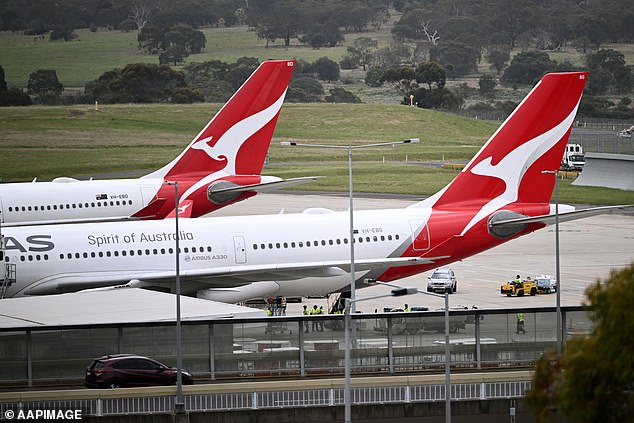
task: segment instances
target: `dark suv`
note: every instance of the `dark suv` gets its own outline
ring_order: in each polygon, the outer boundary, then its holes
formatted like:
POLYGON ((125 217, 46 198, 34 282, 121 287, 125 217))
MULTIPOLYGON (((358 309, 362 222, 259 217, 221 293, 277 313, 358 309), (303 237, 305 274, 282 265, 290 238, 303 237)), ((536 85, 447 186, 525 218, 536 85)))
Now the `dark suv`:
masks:
MULTIPOLYGON (((91 365, 86 368, 86 372, 84 386, 91 388, 115 388, 131 386, 139 386, 172 385, 176 384, 177 374, 177 370, 147 357, 129 354, 118 354, 116 355, 108 355, 95 359, 91 365)), ((186 371, 182 371, 182 382, 185 386, 193 384, 193 380, 191 374, 186 371)))

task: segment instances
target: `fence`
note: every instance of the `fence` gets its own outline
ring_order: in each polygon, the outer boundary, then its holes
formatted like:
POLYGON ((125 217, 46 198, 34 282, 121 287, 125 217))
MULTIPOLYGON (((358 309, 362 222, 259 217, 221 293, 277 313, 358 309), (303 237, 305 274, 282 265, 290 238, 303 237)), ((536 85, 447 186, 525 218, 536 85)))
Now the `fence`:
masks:
MULTIPOLYGON (((342 315, 328 315, 183 322, 182 333, 183 366, 195 375, 196 382, 224 380, 343 375, 344 369, 344 336, 342 315)), ((78 386, 82 384, 85 369, 96 357, 118 353, 132 353, 149 356, 170 365, 175 365, 175 324, 167 322, 156 323, 13 329, 0 331, 0 387, 78 386)), ((557 341, 555 308, 523 309, 526 333, 516 333, 516 310, 452 310, 450 314, 451 344, 450 362, 453 369, 521 368, 529 366, 557 341)), ((356 375, 373 374, 429 373, 444 367, 444 313, 428 312, 360 314, 352 316, 354 332, 351 354, 351 372, 356 375)), ((591 321, 581 307, 564 307, 563 312, 564 336, 591 331, 591 321)))

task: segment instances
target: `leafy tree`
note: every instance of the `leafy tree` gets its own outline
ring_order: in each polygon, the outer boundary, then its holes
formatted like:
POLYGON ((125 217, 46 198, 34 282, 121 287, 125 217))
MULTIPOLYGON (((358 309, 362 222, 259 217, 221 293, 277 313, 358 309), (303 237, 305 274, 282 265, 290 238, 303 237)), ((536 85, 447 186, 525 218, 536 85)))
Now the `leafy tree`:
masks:
POLYGON ((513 83, 533 85, 547 72, 552 71, 557 69, 557 63, 549 58, 548 54, 544 52, 532 51, 521 52, 514 56, 509 66, 504 72, 501 80, 507 83, 513 83))
POLYGON ((323 57, 318 59, 314 62, 313 67, 317 75, 320 80, 332 81, 336 81, 340 79, 340 70, 339 66, 336 62, 332 60, 327 57, 323 57))
POLYGON ((445 66, 450 72, 451 76, 463 76, 477 71, 477 63, 479 56, 479 52, 474 48, 466 44, 459 42, 449 42, 433 47, 430 51, 430 60, 437 62, 445 66))
POLYGON ((297 77, 293 77, 286 96, 286 99, 291 102, 317 102, 321 101, 321 97, 324 93, 323 87, 317 79, 307 76, 303 76, 297 77))
POLYGON ((402 95, 408 97, 412 91, 418 87, 416 80, 416 69, 409 67, 398 67, 396 68, 390 68, 384 71, 380 81, 392 82, 395 87, 402 95))
POLYGON ((380 67, 374 66, 369 68, 367 72, 364 80, 365 84, 371 87, 379 87, 383 85, 382 77, 384 72, 380 67))
POLYGON ((377 49, 378 45, 378 41, 368 37, 363 37, 354 40, 353 45, 347 48, 348 54, 354 61, 362 66, 364 71, 366 70, 366 66, 372 63, 373 54, 377 49))
MULTIPOLYGON (((445 87, 441 87, 431 90, 422 87, 413 91, 414 101, 417 106, 423 108, 442 109, 451 110, 460 108, 461 102, 454 94, 445 87)), ((405 104, 409 104, 409 99, 405 99, 405 104)))
POLYGON ((344 40, 344 38, 337 24, 333 21, 329 21, 324 24, 315 23, 308 31, 305 36, 301 37, 300 41, 309 44, 312 48, 330 47, 334 47, 344 40))
POLYGON ((266 40, 266 46, 268 47, 269 42, 273 42, 278 38, 284 40, 284 45, 288 48, 290 45, 290 40, 306 29, 305 15, 302 11, 301 5, 297 2, 290 0, 250 0, 247 12, 247 19, 250 26, 254 28, 258 38, 266 40))
POLYGON ((550 421, 552 409, 579 422, 622 422, 634 420, 634 361, 631 356, 634 349, 634 309, 631 305, 634 301, 634 264, 619 271, 613 270, 606 281, 598 282, 586 290, 587 303, 591 308, 591 317, 595 324, 591 333, 587 336, 581 336, 567 341, 562 356, 558 357, 554 352, 547 353, 538 361, 533 381, 533 386, 527 395, 527 401, 535 410, 540 421, 550 421))
POLYGON ((360 98, 354 94, 342 88, 337 87, 329 90, 330 94, 324 98, 326 102, 337 103, 361 103, 360 98))
POLYGON ((98 80, 88 83, 85 88, 86 95, 92 100, 98 100, 105 103, 132 102, 137 103, 168 102, 174 101, 174 95, 179 89, 186 88, 183 73, 172 69, 166 65, 143 64, 127 64, 122 70, 116 69, 102 74, 98 80))
POLYGON ((634 84, 634 75, 632 66, 627 66, 623 54, 612 49, 602 49, 594 54, 590 54, 586 56, 586 63, 591 75, 588 82, 588 91, 593 95, 610 93, 623 94, 630 92, 634 84))
POLYGON ((417 82, 427 84, 429 89, 440 88, 444 87, 446 83, 446 73, 444 68, 438 63, 431 61, 425 61, 427 62, 422 62, 417 66, 415 75, 417 82))
POLYGON ((486 96, 492 96, 495 88, 497 84, 495 80, 492 75, 488 74, 483 74, 479 79, 479 90, 481 95, 486 96))
POLYGON ((3 93, 7 91, 7 86, 5 78, 5 73, 4 69, 0 64, 0 96, 3 93))
POLYGON ((63 85, 59 81, 55 70, 40 69, 30 74, 27 86, 27 93, 35 98, 36 102, 43 104, 56 104, 60 102, 63 89, 63 85))
POLYGON ((510 58, 510 53, 509 49, 499 48, 491 49, 488 54, 488 61, 496 71, 499 76, 506 63, 510 58))

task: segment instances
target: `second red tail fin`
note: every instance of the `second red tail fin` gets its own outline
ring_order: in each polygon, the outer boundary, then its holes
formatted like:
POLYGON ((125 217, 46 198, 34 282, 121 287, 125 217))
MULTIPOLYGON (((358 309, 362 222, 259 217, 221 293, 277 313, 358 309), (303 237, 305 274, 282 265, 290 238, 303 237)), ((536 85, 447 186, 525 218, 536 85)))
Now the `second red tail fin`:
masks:
POLYGON ((263 62, 181 154, 169 164, 146 177, 163 178, 167 180, 190 179, 201 179, 211 174, 222 171, 228 175, 245 174, 260 174, 265 159, 295 63, 295 60, 275 60, 263 62))

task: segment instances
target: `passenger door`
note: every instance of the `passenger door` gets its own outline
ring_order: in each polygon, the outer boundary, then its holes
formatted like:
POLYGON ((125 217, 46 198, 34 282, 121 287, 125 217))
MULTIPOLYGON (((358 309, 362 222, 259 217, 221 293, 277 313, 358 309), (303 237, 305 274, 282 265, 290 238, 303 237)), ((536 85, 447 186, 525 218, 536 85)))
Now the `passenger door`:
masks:
POLYGON ((243 235, 234 235, 233 238, 235 254, 235 260, 236 264, 243 264, 247 262, 246 254, 246 250, 245 243, 243 235))

